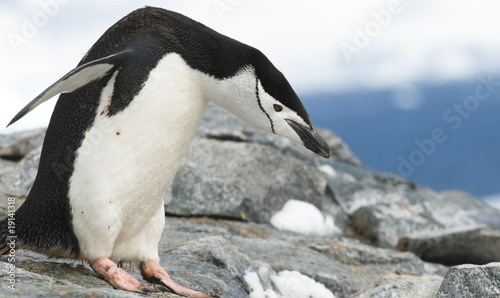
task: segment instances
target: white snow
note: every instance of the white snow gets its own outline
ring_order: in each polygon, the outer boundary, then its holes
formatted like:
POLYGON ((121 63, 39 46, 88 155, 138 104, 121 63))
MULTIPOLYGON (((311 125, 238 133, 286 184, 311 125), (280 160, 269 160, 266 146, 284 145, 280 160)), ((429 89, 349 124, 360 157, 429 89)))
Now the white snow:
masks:
MULTIPOLYGON (((264 289, 257 273, 251 270, 247 270, 244 278, 251 290, 249 297, 252 298, 309 298, 335 298, 334 294, 322 284, 309 277, 304 275, 297 271, 290 271, 288 270, 282 271, 277 274, 272 274, 269 276, 271 280, 276 288, 277 292, 272 289, 264 289)), ((261 267, 259 270, 259 274, 269 273, 268 269, 261 267)))
POLYGON ((327 164, 323 164, 318 167, 319 170, 327 174, 328 176, 333 178, 337 176, 337 173, 333 167, 327 164))
POLYGON ((261 284, 259 277, 256 272, 250 271, 246 271, 246 273, 244 277, 245 281, 251 289, 251 293, 249 295, 250 298, 276 298, 281 297, 277 294, 271 289, 264 290, 262 285, 261 284))
POLYGON ((329 177, 337 179, 338 181, 342 181, 347 183, 351 183, 356 182, 356 178, 350 174, 343 172, 337 172, 332 166, 327 164, 323 164, 318 166, 318 169, 323 172, 327 174, 329 177))
POLYGON ((270 222, 273 226, 281 230, 286 230, 302 234, 324 236, 324 235, 341 234, 340 229, 335 225, 332 217, 328 215, 324 215, 313 205, 304 201, 292 200, 288 200, 281 210, 276 213, 271 217, 270 222))

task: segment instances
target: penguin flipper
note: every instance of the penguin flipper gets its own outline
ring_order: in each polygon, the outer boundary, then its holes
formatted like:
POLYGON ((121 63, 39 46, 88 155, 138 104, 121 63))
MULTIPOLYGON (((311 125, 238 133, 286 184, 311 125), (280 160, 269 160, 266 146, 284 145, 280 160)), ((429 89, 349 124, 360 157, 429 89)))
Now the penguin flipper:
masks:
POLYGON ((132 52, 132 50, 125 50, 115 54, 86 63, 77 67, 69 72, 56 82, 49 87, 34 99, 19 112, 10 122, 7 127, 14 123, 18 120, 37 107, 37 106, 58 94, 72 92, 92 82, 105 76, 118 67, 124 64, 132 52))

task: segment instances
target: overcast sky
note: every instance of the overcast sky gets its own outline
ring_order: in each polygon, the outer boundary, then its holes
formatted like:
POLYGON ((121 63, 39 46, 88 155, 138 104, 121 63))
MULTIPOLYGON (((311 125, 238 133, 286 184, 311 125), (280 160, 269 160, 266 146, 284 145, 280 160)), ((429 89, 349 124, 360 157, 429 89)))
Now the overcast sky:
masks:
POLYGON ((500 69, 500 40, 498 32, 500 25, 500 2, 488 0, 465 1, 457 0, 346 1, 336 0, 296 0, 280 1, 258 0, 195 0, 145 1, 131 0, 113 1, 29 0, 0 1, 0 89, 2 93, 0 115, 0 134, 47 125, 56 98, 42 105, 8 129, 3 128, 18 111, 47 87, 73 68, 92 45, 109 27, 132 10, 148 5, 161 7, 182 13, 222 33, 260 49, 286 76, 299 95, 313 92, 346 91, 361 88, 390 88, 421 83, 443 83, 474 78, 478 74, 500 69))

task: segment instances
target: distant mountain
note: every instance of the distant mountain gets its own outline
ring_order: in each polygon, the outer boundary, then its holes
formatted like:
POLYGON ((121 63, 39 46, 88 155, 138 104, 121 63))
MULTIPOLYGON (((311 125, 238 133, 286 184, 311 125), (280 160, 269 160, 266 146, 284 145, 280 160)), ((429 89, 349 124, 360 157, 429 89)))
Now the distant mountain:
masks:
MULTIPOLYGON (((402 89, 375 91, 360 91, 347 93, 311 94, 301 96, 315 126, 328 128, 340 136, 366 165, 377 170, 398 174, 417 183, 437 190, 460 189, 479 197, 500 194, 500 87, 477 80, 476 81, 437 86, 426 85, 407 87, 402 89)), ((484 76, 482 81, 487 81, 488 77, 484 76)))

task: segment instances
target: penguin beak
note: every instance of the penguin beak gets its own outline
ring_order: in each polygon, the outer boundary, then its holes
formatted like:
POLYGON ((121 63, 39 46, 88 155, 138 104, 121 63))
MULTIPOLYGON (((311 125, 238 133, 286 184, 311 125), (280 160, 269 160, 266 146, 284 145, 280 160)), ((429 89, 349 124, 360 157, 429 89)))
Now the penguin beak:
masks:
POLYGON ((287 123, 291 126, 300 138, 306 148, 319 155, 326 158, 330 158, 330 150, 328 145, 324 139, 319 135, 315 129, 298 123, 290 119, 286 119, 287 123))

